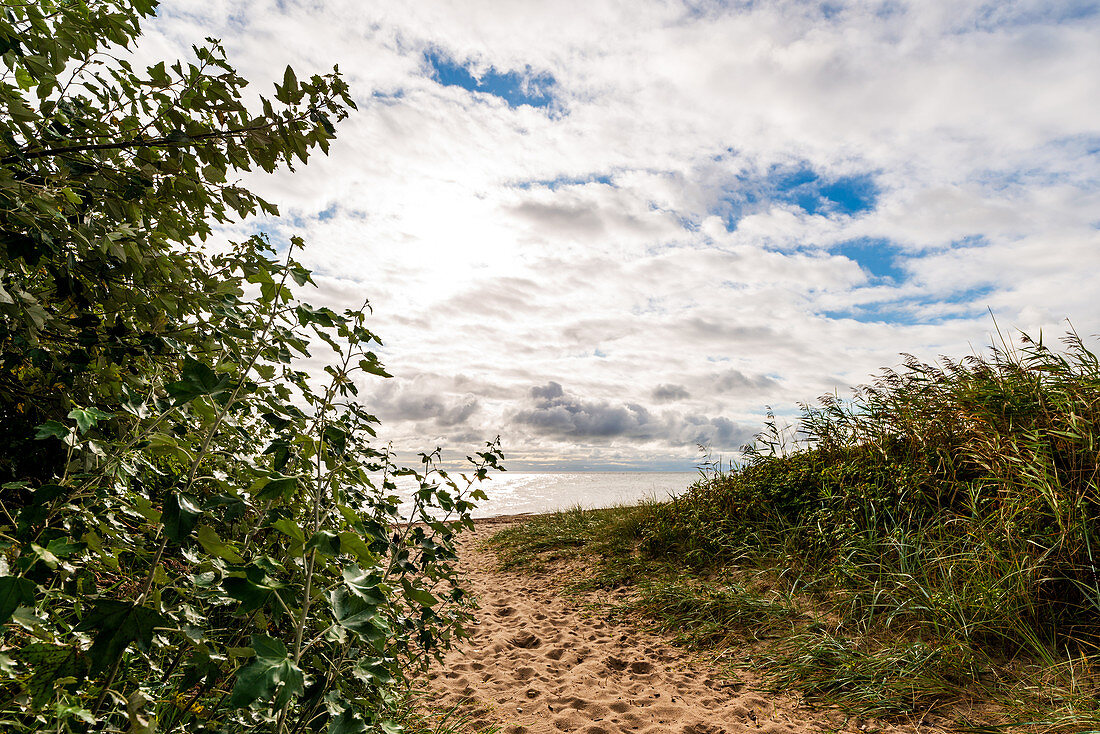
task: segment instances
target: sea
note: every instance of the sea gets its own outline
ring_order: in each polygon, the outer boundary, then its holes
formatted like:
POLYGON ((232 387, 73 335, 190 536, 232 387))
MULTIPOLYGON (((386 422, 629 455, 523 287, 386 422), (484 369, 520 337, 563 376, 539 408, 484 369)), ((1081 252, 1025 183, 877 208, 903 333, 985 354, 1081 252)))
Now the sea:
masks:
MULTIPOLYGON (((699 476, 698 472, 602 472, 567 472, 497 473, 481 485, 489 499, 478 502, 472 517, 479 518, 529 513, 538 514, 579 507, 591 509, 638 503, 643 500, 665 500, 683 493, 699 476)), ((413 489, 408 485, 402 487, 399 482, 399 492, 407 496, 413 489)), ((411 509, 411 502, 407 501, 400 507, 403 515, 411 509)))

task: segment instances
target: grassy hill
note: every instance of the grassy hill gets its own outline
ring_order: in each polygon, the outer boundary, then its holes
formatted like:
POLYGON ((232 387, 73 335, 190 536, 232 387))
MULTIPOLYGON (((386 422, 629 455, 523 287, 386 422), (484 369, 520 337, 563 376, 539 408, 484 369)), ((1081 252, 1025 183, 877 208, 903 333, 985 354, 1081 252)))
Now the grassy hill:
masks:
POLYGON ((857 715, 926 718, 972 727, 1006 726, 1048 731, 1074 731, 1100 728, 1095 671, 1100 633, 1100 584, 1094 559, 1100 556, 1100 362, 1072 331, 1059 350, 1023 337, 1021 345, 994 347, 984 356, 930 365, 908 358, 902 370, 888 370, 847 400, 830 397, 804 409, 797 435, 784 436, 772 420, 739 466, 707 466, 689 492, 670 502, 604 511, 562 513, 501 534, 496 541, 508 565, 528 565, 561 554, 595 553, 605 561, 579 588, 631 586, 633 592, 622 611, 641 612, 690 644, 745 651, 741 664, 760 669, 776 689, 800 691, 808 700, 836 704, 857 715))

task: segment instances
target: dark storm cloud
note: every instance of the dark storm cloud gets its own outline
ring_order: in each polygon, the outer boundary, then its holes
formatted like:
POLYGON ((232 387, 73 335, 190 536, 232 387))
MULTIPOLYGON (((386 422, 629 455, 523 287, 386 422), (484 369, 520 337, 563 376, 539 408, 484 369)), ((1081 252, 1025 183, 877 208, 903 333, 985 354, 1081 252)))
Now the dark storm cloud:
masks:
POLYGON ((652 399, 656 402, 663 403, 673 402, 689 398, 690 394, 684 386, 676 384, 662 384, 655 387, 651 394, 652 399))
POLYGON ((538 433, 563 438, 606 439, 623 439, 640 442, 663 441, 678 445, 700 444, 717 448, 736 448, 751 438, 752 432, 725 418, 696 415, 684 415, 674 412, 657 415, 637 403, 617 404, 605 401, 585 400, 567 393, 560 383, 552 381, 529 390, 529 406, 513 415, 514 422, 533 428, 538 433))
POLYGON ((738 448, 751 441, 754 432, 724 417, 709 417, 697 415, 680 416, 675 414, 666 423, 666 439, 672 444, 685 446, 690 445, 704 446, 716 449, 738 448))

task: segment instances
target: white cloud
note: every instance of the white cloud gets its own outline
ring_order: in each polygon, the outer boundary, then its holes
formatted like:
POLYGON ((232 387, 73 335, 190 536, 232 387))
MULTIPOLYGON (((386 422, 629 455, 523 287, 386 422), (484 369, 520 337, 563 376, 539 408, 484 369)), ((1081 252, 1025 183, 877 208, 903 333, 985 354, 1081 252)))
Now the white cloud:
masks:
POLYGON ((442 442, 463 452, 500 432, 507 452, 519 463, 694 461, 693 436, 729 442, 759 423, 766 404, 788 412, 796 401, 864 380, 903 350, 927 358, 964 354, 986 341, 991 307, 1002 325, 1058 332, 1067 316, 1085 334, 1100 325, 1100 213, 1100 16, 1045 2, 981 2, 721 3, 609 2, 605 3, 168 1, 148 29, 141 54, 148 59, 181 53, 204 36, 221 36, 235 65, 263 91, 290 62, 302 76, 340 64, 360 107, 340 127, 332 153, 290 174, 244 177, 259 193, 280 203, 285 218, 265 224, 277 237, 299 232, 311 244, 303 259, 319 271, 317 300, 347 308, 369 296, 393 380, 364 386, 396 447, 413 452, 442 442), (510 71, 552 75, 556 99, 549 109, 510 105, 499 96, 438 84, 424 58, 434 48, 483 79, 510 71), (843 204, 844 190, 825 195, 826 186, 870 182, 869 206, 843 204), (529 390, 552 383, 563 385, 562 404, 539 409, 529 390), (884 255, 844 248, 862 237, 891 243, 884 255), (815 178, 800 195, 780 179, 802 173, 815 178), (599 425, 614 418, 620 430, 602 437, 582 428, 599 425), (870 270, 890 262, 895 278, 877 278, 870 270))

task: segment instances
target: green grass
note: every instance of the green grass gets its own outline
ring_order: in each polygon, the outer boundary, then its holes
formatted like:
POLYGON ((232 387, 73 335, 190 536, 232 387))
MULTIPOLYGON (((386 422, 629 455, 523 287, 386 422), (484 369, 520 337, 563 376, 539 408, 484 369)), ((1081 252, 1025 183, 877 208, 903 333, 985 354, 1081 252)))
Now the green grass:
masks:
POLYGON ((964 646, 938 643, 863 641, 820 631, 800 633, 784 640, 777 653, 757 660, 757 667, 768 674, 769 688, 780 692, 798 690, 809 702, 834 704, 851 713, 863 716, 890 717, 902 713, 928 712, 972 697, 969 691, 980 677, 979 663, 973 652, 964 646))
POLYGON ((428 690, 415 688, 406 692, 400 700, 395 703, 395 718, 400 723, 405 734, 498 734, 502 727, 487 720, 490 709, 476 701, 455 704, 445 709, 440 708, 435 694, 428 690))
POLYGON ((546 564, 586 555, 594 551, 609 557, 631 559, 639 534, 640 524, 649 513, 650 504, 643 504, 636 507, 619 507, 602 510, 590 511, 577 507, 561 512, 537 516, 521 524, 496 533, 489 541, 501 560, 503 569, 521 569, 541 570, 546 564))
POLYGON ((678 640, 695 647, 715 646, 747 638, 758 639, 788 634, 806 617, 789 596, 761 592, 736 583, 710 583, 678 579, 667 574, 648 579, 641 584, 629 606, 655 620, 662 631, 675 633, 678 640))
POLYGON ((807 697, 860 715, 916 717, 979 699, 990 704, 983 726, 1011 724, 1033 731, 1099 730, 1100 648, 1100 361, 1072 331, 1060 352, 1023 336, 1018 345, 1003 344, 982 356, 930 365, 910 359, 845 401, 831 396, 805 409, 796 436, 784 435, 771 421, 741 465, 724 470, 711 464, 684 496, 666 503, 546 516, 501 534, 493 541, 505 565, 533 569, 556 560, 585 557, 589 576, 573 584, 573 590, 626 587, 631 590, 623 609, 641 615, 687 644, 722 647, 747 646, 773 687, 798 689, 807 697))

